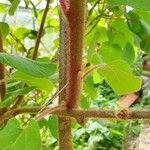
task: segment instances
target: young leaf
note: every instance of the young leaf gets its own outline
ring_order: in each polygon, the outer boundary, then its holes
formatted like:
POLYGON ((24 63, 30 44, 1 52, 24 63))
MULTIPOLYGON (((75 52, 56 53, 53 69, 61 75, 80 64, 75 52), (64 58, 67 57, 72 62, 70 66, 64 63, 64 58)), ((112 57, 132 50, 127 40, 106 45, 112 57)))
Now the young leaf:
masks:
POLYGON ((24 73, 28 74, 32 76, 41 78, 50 76, 55 73, 56 69, 56 65, 49 63, 40 62, 31 60, 29 59, 14 55, 4 53, 0 53, 0 63, 6 64, 11 66, 15 68, 24 73))

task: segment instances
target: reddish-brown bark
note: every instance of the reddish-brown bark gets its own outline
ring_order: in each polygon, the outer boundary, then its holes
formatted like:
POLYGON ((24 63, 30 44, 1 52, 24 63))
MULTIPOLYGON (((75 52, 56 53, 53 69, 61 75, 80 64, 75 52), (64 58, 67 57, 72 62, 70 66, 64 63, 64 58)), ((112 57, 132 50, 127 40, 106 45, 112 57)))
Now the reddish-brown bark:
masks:
MULTIPOLYGON (((2 82, 0 84, 0 94, 1 100, 3 100, 6 94, 6 89, 5 76, 5 68, 4 64, 1 64, 0 62, 0 79, 2 82)), ((4 52, 3 47, 2 33, 0 30, 0 53, 3 52, 4 52)))
POLYGON ((69 34, 69 48, 67 54, 67 76, 68 86, 66 92, 66 106, 69 108, 75 108, 78 106, 80 94, 80 88, 81 82, 80 73, 78 73, 82 71, 82 63, 84 40, 85 30, 86 10, 86 0, 79 1, 75 0, 70 0, 70 2, 65 2, 64 0, 60 0, 60 3, 65 16, 66 16, 66 21, 68 21, 69 26, 68 30, 69 34))

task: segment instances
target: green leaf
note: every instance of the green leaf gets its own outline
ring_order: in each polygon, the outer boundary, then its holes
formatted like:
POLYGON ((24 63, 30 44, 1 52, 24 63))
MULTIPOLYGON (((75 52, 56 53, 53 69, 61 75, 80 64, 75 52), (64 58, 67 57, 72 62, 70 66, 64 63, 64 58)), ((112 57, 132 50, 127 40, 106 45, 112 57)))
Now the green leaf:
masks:
POLYGON ((109 62, 113 61, 117 59, 120 59, 121 58, 121 54, 122 50, 121 49, 118 45, 114 44, 112 45, 108 42, 104 42, 106 43, 103 43, 102 47, 100 49, 100 54, 104 62, 109 62))
POLYGON ((97 84, 102 82, 103 80, 102 76, 100 76, 100 74, 96 71, 95 71, 92 73, 93 79, 94 84, 97 84))
POLYGON ((20 81, 9 80, 7 83, 7 90, 8 94, 10 92, 12 92, 23 87, 24 83, 20 81))
POLYGON ((150 54, 150 37, 149 39, 150 35, 150 25, 148 24, 141 18, 135 13, 132 11, 131 11, 126 15, 127 17, 128 23, 130 30, 138 36, 140 40, 139 43, 140 41, 140 48, 144 51, 146 52, 144 53, 150 54))
POLYGON ((54 74, 56 70, 56 65, 54 64, 41 62, 35 61, 29 59, 14 55, 4 53, 0 53, 0 61, 1 63, 9 65, 17 69, 22 72, 35 77, 42 78, 50 76, 54 74))
POLYGON ((51 92, 54 86, 54 85, 49 79, 43 78, 37 78, 24 73, 19 71, 15 71, 17 72, 14 72, 11 76, 13 79, 22 81, 28 84, 28 85, 37 87, 39 89, 44 90, 48 92, 51 92))
POLYGON ((150 10, 150 5, 149 0, 107 0, 107 2, 111 5, 127 5, 137 9, 150 10))
POLYGON ((88 100, 88 97, 83 97, 85 96, 81 95, 80 105, 82 109, 88 109, 90 106, 90 104, 88 100))
POLYGON ((121 60, 117 60, 110 63, 104 65, 99 71, 100 73, 112 88, 118 95, 123 95, 138 91, 141 87, 141 80, 140 78, 133 75, 131 70, 129 66, 125 61, 121 60))
POLYGON ((111 44, 116 44, 120 46, 121 48, 125 48, 123 47, 125 46, 127 42, 133 43, 134 45, 134 42, 133 33, 129 30, 128 25, 124 20, 116 20, 112 21, 111 25, 110 29, 111 28, 108 33, 109 41, 111 44))
POLYGON ((9 0, 10 4, 11 2, 11 7, 9 9, 9 15, 14 15, 15 12, 19 5, 20 1, 21 0, 9 0))
POLYGON ((123 15, 123 8, 120 6, 115 6, 111 8, 114 15, 120 17, 123 15))
POLYGON ((140 33, 141 29, 140 18, 137 14, 132 11, 130 11, 130 12, 126 14, 126 15, 128 22, 129 27, 132 32, 136 33, 140 33))
POLYGON ((10 105, 14 102, 16 97, 20 95, 26 95, 27 94, 34 89, 36 88, 34 87, 28 87, 20 89, 19 89, 15 91, 8 93, 4 99, 5 100, 0 103, 0 109, 2 107, 6 107, 10 105))
POLYGON ((2 3, 0 3, 0 13, 6 14, 7 10, 6 5, 2 3))
POLYGON ((99 64, 103 62, 103 58, 102 60, 100 53, 99 55, 99 52, 93 52, 91 59, 91 63, 97 65, 95 64, 99 64))
POLYGON ((87 38, 87 44, 89 48, 88 49, 88 60, 90 61, 92 57, 93 53, 95 49, 98 45, 98 43, 103 42, 107 40, 107 33, 105 28, 103 27, 97 27, 97 29, 96 27, 92 33, 92 35, 90 34, 87 38))
POLYGON ((23 131, 20 127, 19 123, 16 119, 12 118, 14 119, 10 119, 7 124, 4 128, 4 129, 0 131, 0 149, 3 150, 41 150, 41 142, 40 138, 39 129, 37 122, 33 120, 30 121, 27 127, 23 131))
POLYGON ((9 31, 9 25, 7 23, 1 22, 0 23, 0 29, 2 33, 3 38, 4 38, 8 35, 9 31))
POLYGON ((49 128, 51 132, 52 136, 54 136, 57 140, 58 136, 58 117, 54 116, 50 116, 48 122, 49 128))
POLYGON ((145 22, 146 20, 146 23, 150 24, 150 12, 148 11, 139 10, 135 10, 135 14, 136 12, 140 17, 144 19, 145 22))
POLYGON ((138 35, 141 39, 145 39, 146 37, 150 35, 150 25, 146 23, 143 19, 138 16, 140 15, 138 15, 132 11, 130 11, 130 12, 126 14, 127 19, 129 28, 132 32, 138 35))
POLYGON ((135 58, 135 54, 133 46, 129 43, 128 42, 123 50, 122 55, 122 56, 124 60, 130 64, 132 64, 133 63, 135 58))
POLYGON ((13 35, 14 33, 15 37, 19 38, 18 39, 22 40, 28 36, 30 33, 32 31, 24 27, 16 27, 18 28, 14 31, 13 35))
POLYGON ((109 130, 112 134, 117 136, 118 138, 118 136, 123 137, 123 134, 117 130, 116 130, 112 128, 109 129, 109 130))
POLYGON ((41 150, 41 141, 40 136, 38 123, 34 120, 31 120, 28 125, 26 129, 24 129, 15 141, 11 147, 14 150, 41 150))
POLYGON ((10 150, 12 145, 14 144, 17 138, 21 133, 21 131, 19 123, 17 120, 18 119, 13 119, 15 118, 11 119, 10 119, 7 124, 0 132, 0 144, 1 142, 0 147, 0 149, 3 150, 10 150))
POLYGON ((94 87, 93 83, 93 79, 92 76, 90 76, 86 78, 83 85, 84 87, 84 92, 90 97, 94 100, 97 98, 97 91, 94 87))
POLYGON ((147 37, 140 42, 140 46, 143 51, 145 51, 146 54, 150 54, 150 36, 147 37))

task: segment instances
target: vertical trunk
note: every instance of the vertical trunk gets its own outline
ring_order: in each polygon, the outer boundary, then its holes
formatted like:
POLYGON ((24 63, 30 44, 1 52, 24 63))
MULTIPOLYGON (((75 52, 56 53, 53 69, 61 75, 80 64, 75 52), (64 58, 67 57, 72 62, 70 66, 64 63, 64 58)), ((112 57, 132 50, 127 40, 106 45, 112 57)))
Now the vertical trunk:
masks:
POLYGON ((82 62, 84 43, 85 29, 86 11, 86 0, 80 0, 82 1, 74 0, 70 0, 69 7, 68 11, 66 15, 67 15, 69 27, 69 46, 67 64, 67 75, 68 85, 66 93, 67 95, 66 100, 67 98, 67 107, 70 108, 77 108, 79 104, 80 95, 81 89, 80 91, 81 81, 79 76, 80 74, 81 71, 82 73, 82 62))
MULTIPOLYGON (((60 0, 61 5, 64 15, 61 15, 60 20, 60 61, 59 59, 60 64, 59 69, 60 67, 59 74, 59 88, 61 89, 68 83, 67 89, 62 92, 59 97, 60 102, 63 100, 67 101, 66 102, 66 106, 69 108, 76 108, 78 107, 80 92, 80 85, 81 83, 79 75, 80 71, 82 71, 82 57, 84 43, 85 21, 86 4, 86 0, 76 1, 78 0, 60 0)), ((60 150, 72 150, 71 137, 71 118, 63 117, 59 117, 59 138, 60 150)))
MULTIPOLYGON (((5 66, 2 64, 0 64, 0 79, 2 82, 0 84, 0 92, 1 100, 3 100, 6 94, 6 90, 5 77, 5 66)), ((3 47, 2 34, 0 30, 0 32, 0 53, 3 52, 3 47)))
MULTIPOLYGON (((60 56, 59 63, 59 89, 62 89, 66 84, 66 74, 67 58, 68 40, 68 33, 67 31, 68 25, 65 21, 63 17, 64 16, 60 14, 60 49, 59 58, 60 56)), ((59 142, 60 150, 70 150, 72 149, 71 138, 71 118, 64 117, 60 117, 58 118, 59 128, 59 142)), ((65 101, 66 95, 66 90, 64 90, 60 93, 59 98, 59 102, 61 103, 64 99, 65 101)))

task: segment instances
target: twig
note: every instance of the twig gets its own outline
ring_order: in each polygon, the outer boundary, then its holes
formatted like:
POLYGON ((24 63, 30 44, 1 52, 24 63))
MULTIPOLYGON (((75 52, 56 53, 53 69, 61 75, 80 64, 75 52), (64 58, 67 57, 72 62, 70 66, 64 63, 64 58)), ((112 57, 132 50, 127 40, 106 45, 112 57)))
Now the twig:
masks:
MULTIPOLYGON (((19 95, 21 96, 18 96, 15 103, 11 108, 12 109, 14 109, 20 106, 21 105, 24 98, 24 95, 19 95)), ((25 87, 25 86, 24 85, 24 87, 25 87)))
POLYGON ((106 66, 106 64, 98 64, 94 66, 84 73, 82 77, 82 80, 89 75, 89 74, 97 69, 102 68, 106 66))
POLYGON ((27 50, 23 43, 14 35, 15 34, 10 33, 9 34, 15 41, 21 45, 25 52, 27 52, 27 50))
POLYGON ((97 0, 90 10, 89 11, 87 20, 88 20, 92 13, 97 4, 101 3, 100 2, 100 0, 97 0))
POLYGON ((101 19, 101 16, 102 18, 104 11, 105 13, 106 8, 105 7, 105 0, 104 1, 104 3, 103 4, 101 13, 88 24, 88 26, 92 25, 95 21, 96 21, 96 22, 86 34, 87 35, 91 33, 92 31, 96 26, 101 19))
POLYGON ((48 99, 48 101, 41 109, 38 113, 37 115, 38 115, 44 111, 53 100, 63 92, 66 88, 68 84, 64 85, 64 87, 61 87, 63 88, 59 90, 59 88, 50 99, 49 101, 48 99))
POLYGON ((45 8, 44 11, 42 19, 40 26, 40 27, 37 37, 35 46, 32 59, 35 60, 36 60, 38 55, 38 51, 41 39, 43 32, 45 22, 46 18, 49 8, 49 4, 51 0, 47 0, 47 3, 45 8))

